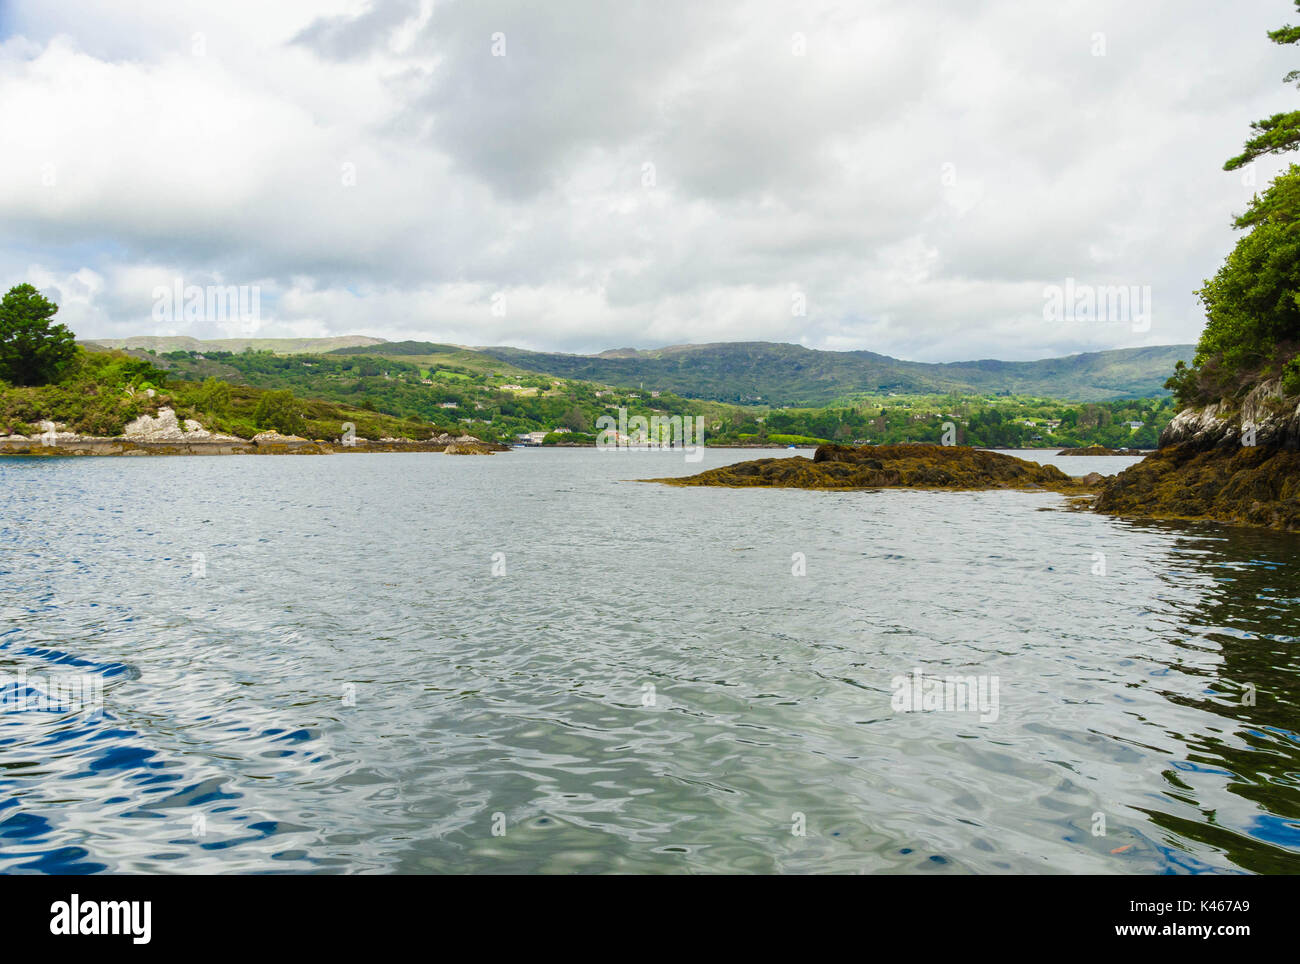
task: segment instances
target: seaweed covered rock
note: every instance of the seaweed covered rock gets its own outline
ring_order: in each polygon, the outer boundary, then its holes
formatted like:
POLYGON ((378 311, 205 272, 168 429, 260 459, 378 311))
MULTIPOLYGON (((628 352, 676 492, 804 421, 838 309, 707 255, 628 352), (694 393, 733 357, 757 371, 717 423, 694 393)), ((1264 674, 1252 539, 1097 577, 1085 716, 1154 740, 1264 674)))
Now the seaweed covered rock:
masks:
POLYGON ((1278 379, 1263 379, 1238 400, 1223 400, 1212 405, 1182 410, 1162 433, 1159 450, 1105 483, 1094 505, 1098 511, 1136 517, 1217 521, 1300 531, 1300 399, 1285 394, 1278 379))
POLYGON ((1097 510, 1118 515, 1171 519, 1193 519, 1253 525, 1300 531, 1300 452, 1292 449, 1268 447, 1203 448, 1188 441, 1164 447, 1105 483, 1094 505, 1097 510))
POLYGON ((1057 452, 1057 456, 1141 456, 1147 454, 1144 450, 1129 448, 1113 449, 1098 445, 1084 447, 1063 449, 1057 452))
POLYGON ((817 449, 812 460, 801 456, 761 459, 716 468, 690 477, 645 480, 681 486, 776 487, 837 490, 898 487, 965 490, 1011 488, 1035 488, 1077 492, 1087 488, 1086 484, 1063 473, 1054 466, 1041 465, 1001 453, 956 446, 915 444, 852 447, 826 444, 817 449))

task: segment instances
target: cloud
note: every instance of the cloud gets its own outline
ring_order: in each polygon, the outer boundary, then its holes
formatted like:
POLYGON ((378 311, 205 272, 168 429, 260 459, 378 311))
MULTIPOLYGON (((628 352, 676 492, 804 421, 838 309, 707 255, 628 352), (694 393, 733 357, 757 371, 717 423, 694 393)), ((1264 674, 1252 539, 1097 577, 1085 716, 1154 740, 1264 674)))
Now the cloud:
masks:
MULTIPOLYGON (((1198 2, 1021 4, 879 2, 865 9, 820 2, 638 3, 397 0, 261 3, 148 1, 78 5, 12 4, 0 40, 0 113, 12 134, 0 160, 0 282, 30 281, 61 294, 62 316, 84 337, 161 333, 152 313, 154 289, 175 284, 257 285, 263 293, 262 334, 369 334, 571 351, 762 338, 830 348, 863 348, 914 359, 1015 358, 1196 339, 1201 323, 1192 293, 1236 241, 1228 223, 1279 164, 1261 163, 1253 186, 1219 168, 1244 139, 1249 121, 1295 105, 1280 77, 1294 64, 1264 37, 1289 11, 1198 2), (1151 330, 1044 322, 1044 288, 1065 282, 1150 286, 1154 310, 1151 330)), ((220 332, 219 318, 167 324, 184 335, 220 332)))

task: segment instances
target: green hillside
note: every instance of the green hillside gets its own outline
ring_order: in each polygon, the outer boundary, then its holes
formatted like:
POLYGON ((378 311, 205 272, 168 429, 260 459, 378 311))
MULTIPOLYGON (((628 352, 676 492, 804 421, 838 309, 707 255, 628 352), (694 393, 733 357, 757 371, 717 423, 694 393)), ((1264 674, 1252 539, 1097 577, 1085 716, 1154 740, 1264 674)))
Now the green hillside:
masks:
MULTIPOLYGON (((868 351, 822 351, 791 344, 755 342, 673 346, 654 350, 618 349, 591 355, 534 352, 511 347, 476 348, 421 341, 388 342, 363 336, 343 336, 335 338, 198 340, 184 337, 142 337, 96 340, 93 344, 163 354, 178 351, 215 358, 246 351, 296 354, 390 357, 424 368, 454 368, 468 374, 521 376, 530 373, 623 388, 629 391, 657 391, 730 404, 773 406, 821 406, 856 396, 889 394, 927 395, 932 394, 1019 395, 1085 401, 1166 397, 1165 383, 1178 361, 1192 358, 1194 346, 1176 345, 1112 350, 1024 362, 981 360, 946 363, 911 362, 868 351)), ((224 374, 216 369, 201 374, 224 374)))
POLYGON ((208 342, 203 349, 128 349, 123 353, 165 371, 172 387, 211 379, 260 390, 287 390, 300 400, 320 399, 356 412, 381 413, 413 425, 437 425, 504 442, 524 433, 550 433, 550 441, 591 442, 598 417, 626 408, 631 415, 703 415, 713 444, 814 440, 935 441, 950 420, 964 444, 1013 446, 1150 445, 1173 411, 1163 385, 1184 346, 1118 350, 1030 362, 979 361, 938 364, 907 362, 868 352, 828 352, 770 343, 683 346, 652 351, 620 350, 593 356, 536 353, 510 348, 476 349, 430 342, 408 341, 337 347, 328 340, 295 339, 280 350, 224 350, 208 342))
POLYGON ((753 342, 679 346, 653 350, 615 350, 592 356, 533 352, 507 347, 481 348, 479 352, 525 369, 615 385, 675 392, 684 396, 743 404, 788 405, 823 405, 848 395, 896 392, 900 394, 966 393, 983 394, 1018 394, 1084 401, 1165 396, 1164 384, 1179 359, 1190 357, 1193 346, 1179 345, 1117 350, 1026 362, 986 360, 950 363, 909 362, 866 351, 821 351, 790 344, 753 342))

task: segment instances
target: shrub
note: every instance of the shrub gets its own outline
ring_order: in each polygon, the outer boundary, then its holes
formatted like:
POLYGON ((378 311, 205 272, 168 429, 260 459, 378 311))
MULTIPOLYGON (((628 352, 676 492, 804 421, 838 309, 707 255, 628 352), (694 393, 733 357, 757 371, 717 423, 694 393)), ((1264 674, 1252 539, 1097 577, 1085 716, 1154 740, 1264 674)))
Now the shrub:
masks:
POLYGON ((1286 362, 1282 369, 1281 375, 1283 392, 1288 395, 1300 395, 1300 354, 1286 362))
POLYGON ((253 419, 256 425, 263 430, 273 430, 285 435, 297 435, 305 432, 305 423, 303 418, 301 405, 289 390, 275 390, 263 394, 254 412, 253 419))

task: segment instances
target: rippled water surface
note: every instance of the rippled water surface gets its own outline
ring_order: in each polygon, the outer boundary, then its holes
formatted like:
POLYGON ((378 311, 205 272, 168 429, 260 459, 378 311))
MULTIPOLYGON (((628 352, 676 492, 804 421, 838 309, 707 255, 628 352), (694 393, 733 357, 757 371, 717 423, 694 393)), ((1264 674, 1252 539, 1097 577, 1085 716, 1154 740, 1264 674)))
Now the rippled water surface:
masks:
POLYGON ((623 480, 696 471, 766 453, 711 451, 696 465, 675 454, 529 450, 493 456, 385 455, 0 461, 0 674, 97 673, 106 681, 103 716, 36 710, 0 713, 0 870, 15 872, 1095 872, 1300 872, 1299 537, 1227 527, 1132 523, 1074 510, 1054 493, 824 492, 672 488, 623 480), (998 681, 997 719, 961 711, 895 712, 890 682, 916 669, 929 676, 980 675, 998 681))

